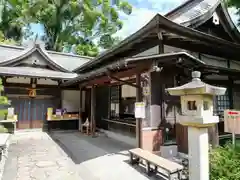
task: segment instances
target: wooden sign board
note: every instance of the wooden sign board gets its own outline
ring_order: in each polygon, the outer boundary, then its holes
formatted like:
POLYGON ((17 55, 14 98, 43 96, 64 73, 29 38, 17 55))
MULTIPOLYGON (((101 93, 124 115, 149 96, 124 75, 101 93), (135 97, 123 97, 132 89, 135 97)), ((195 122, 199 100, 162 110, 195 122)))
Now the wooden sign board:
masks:
POLYGON ((240 111, 232 110, 225 110, 224 113, 224 131, 228 133, 240 134, 240 111))

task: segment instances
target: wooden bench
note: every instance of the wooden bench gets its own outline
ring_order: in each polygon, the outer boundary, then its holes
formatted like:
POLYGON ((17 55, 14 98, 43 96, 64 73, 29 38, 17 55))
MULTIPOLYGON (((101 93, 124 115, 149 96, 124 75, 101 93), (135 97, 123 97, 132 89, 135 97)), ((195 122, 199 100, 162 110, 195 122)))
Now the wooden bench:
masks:
POLYGON ((140 159, 144 160, 146 163, 146 170, 148 175, 150 175, 153 173, 157 174, 156 173, 158 172, 168 178, 168 179, 172 179, 172 176, 176 177, 180 180, 181 178, 181 174, 183 170, 184 167, 181 165, 177 163, 171 161, 167 159, 163 158, 148 151, 140 149, 141 148, 137 148, 129 150, 130 156, 130 162, 133 166, 133 164, 138 164, 140 163, 140 159), (163 173, 159 171, 158 171, 158 167, 159 168, 167 173, 163 173))

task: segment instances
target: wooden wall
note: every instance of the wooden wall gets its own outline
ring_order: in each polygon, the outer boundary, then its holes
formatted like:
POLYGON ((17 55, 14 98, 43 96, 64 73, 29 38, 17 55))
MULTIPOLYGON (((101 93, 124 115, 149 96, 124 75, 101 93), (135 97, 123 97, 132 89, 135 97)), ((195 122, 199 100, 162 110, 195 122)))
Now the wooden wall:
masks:
POLYGON ((109 87, 107 86, 103 87, 97 87, 96 90, 96 117, 95 115, 96 121, 96 125, 98 128, 102 128, 106 129, 107 128, 106 123, 105 124, 102 120, 102 118, 108 118, 109 112, 109 108, 110 104, 109 99, 110 98, 109 95, 109 87))
POLYGON ((28 91, 30 91, 26 88, 17 88, 5 87, 5 92, 4 92, 8 98, 11 102, 11 104, 14 108, 15 112, 18 116, 18 119, 17 128, 21 129, 38 128, 42 128, 44 123, 45 120, 46 122, 47 108, 51 107, 56 108, 60 108, 61 106, 61 90, 59 89, 37 89, 37 94, 36 98, 32 98, 28 97, 28 91))

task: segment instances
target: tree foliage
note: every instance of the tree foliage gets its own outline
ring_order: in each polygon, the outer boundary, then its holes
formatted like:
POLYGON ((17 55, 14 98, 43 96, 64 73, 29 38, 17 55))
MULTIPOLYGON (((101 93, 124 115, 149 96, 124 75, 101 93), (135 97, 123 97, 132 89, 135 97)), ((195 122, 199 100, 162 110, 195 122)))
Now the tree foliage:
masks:
POLYGON ((18 45, 18 41, 17 43, 14 39, 7 39, 4 35, 4 33, 0 31, 0 43, 12 45, 18 45))
POLYGON ((20 41, 22 37, 22 28, 24 24, 19 22, 21 15, 21 8, 17 7, 19 6, 14 6, 16 5, 14 0, 0 0, 0 30, 3 35, 5 39, 11 39, 15 41, 20 41))
POLYGON ((4 90, 4 87, 2 83, 2 79, 0 79, 0 118, 5 117, 7 115, 8 111, 6 107, 5 106, 5 105, 9 105, 8 99, 7 97, 2 95, 4 90))
POLYGON ((51 50, 59 51, 63 50, 64 45, 76 45, 76 52, 83 55, 95 56, 98 52, 98 47, 105 48, 103 49, 110 48, 119 39, 112 36, 112 35, 122 28, 123 24, 119 18, 119 12, 123 12, 127 14, 131 13, 132 9, 128 2, 121 0, 39 0, 35 1, 29 0, 8 0, 14 8, 18 17, 17 22, 25 23, 25 27, 31 23, 39 23, 43 25, 45 32, 45 36, 41 38, 46 42, 47 48, 51 50), (17 14, 21 11, 21 15, 17 14))
MULTIPOLYGON (((236 14, 240 17, 240 1, 238 0, 226 0, 226 4, 227 3, 229 7, 235 7, 237 11, 236 10, 236 14)), ((238 18, 238 26, 240 23, 240 18, 238 18)))

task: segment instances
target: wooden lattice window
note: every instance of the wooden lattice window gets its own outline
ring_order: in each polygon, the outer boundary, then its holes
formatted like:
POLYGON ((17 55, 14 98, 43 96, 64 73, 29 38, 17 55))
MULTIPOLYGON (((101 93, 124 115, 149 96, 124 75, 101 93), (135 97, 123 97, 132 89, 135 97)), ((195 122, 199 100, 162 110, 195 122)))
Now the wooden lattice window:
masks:
POLYGON ((223 116, 224 112, 225 109, 229 109, 230 107, 230 101, 228 91, 226 91, 225 95, 217 96, 214 98, 214 112, 216 115, 223 116))
POLYGON ((121 91, 120 93, 121 86, 114 86, 110 87, 110 107, 111 105, 110 110, 110 117, 119 117, 120 105, 120 100, 121 96, 120 95, 121 91))

